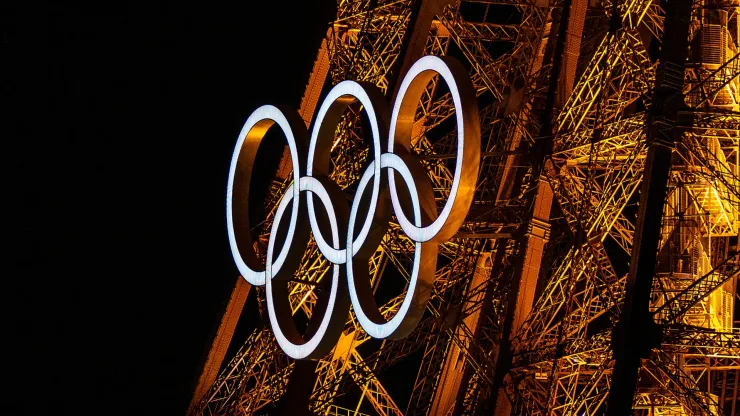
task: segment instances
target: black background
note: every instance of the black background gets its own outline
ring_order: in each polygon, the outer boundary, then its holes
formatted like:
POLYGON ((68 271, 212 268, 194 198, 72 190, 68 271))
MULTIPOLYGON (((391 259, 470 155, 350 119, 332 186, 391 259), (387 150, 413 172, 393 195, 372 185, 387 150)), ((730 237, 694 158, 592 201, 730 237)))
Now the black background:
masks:
POLYGON ((335 14, 335 1, 303 2, 208 1, 48 2, 21 1, 0 6, 2 33, 2 178, 2 249, 3 359, 3 414, 184 414, 201 362, 237 274, 228 249, 225 227, 225 189, 228 165, 237 134, 249 113, 262 103, 287 104, 297 109, 321 40, 335 14))

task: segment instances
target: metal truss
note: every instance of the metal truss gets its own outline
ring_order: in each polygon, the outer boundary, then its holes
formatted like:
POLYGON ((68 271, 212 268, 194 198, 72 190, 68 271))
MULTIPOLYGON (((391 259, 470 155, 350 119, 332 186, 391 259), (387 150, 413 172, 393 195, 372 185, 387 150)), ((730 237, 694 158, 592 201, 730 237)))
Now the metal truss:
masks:
MULTIPOLYGON (((487 1, 339 0, 337 17, 326 34, 300 113, 309 124, 317 94, 325 84, 351 79, 374 83, 390 97, 414 43, 422 42, 424 54, 452 55, 464 62, 476 89, 482 128, 481 171, 470 214, 456 236, 439 248, 438 272, 426 315, 407 339, 378 341, 367 336, 351 314, 335 351, 316 363, 312 378, 303 380, 311 413, 326 415, 508 414, 525 415, 602 415, 606 410, 620 356, 614 353, 615 328, 630 301, 629 263, 645 228, 639 205, 647 198, 641 190, 654 162, 650 153, 659 141, 671 160, 666 195, 659 203, 659 238, 647 309, 653 326, 637 371, 631 409, 635 415, 737 415, 740 411, 740 333, 733 318, 740 265, 737 248, 740 227, 740 72, 737 1, 705 0, 691 1, 685 64, 677 65, 660 57, 672 49, 664 0, 493 0, 487 1)), ((279 405, 295 376, 296 365, 280 352, 268 328, 255 331, 230 361, 196 410, 207 415, 268 413, 279 405)), ((456 139, 451 98, 436 80, 429 85, 418 107, 412 146, 428 171, 439 206, 445 202, 451 182, 456 139)), ((383 316, 392 316, 400 305, 413 248, 394 220, 367 269, 377 296, 396 291, 380 303, 383 316)), ((333 178, 350 197, 370 151, 363 136, 362 108, 349 108, 338 128, 331 156, 333 178)), ((329 264, 312 241, 290 289, 291 303, 297 322, 311 316, 329 264)), ((255 228, 258 248, 264 248, 277 201, 292 180, 283 165, 268 194, 265 220, 255 228)))

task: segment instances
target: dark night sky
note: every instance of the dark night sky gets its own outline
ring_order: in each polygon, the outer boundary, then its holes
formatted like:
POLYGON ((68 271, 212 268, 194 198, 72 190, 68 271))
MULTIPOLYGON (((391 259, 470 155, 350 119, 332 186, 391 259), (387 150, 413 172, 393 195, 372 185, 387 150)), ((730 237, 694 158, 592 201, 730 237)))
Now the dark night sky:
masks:
POLYGON ((237 272, 227 247, 224 201, 228 162, 241 125, 251 111, 264 102, 298 107, 319 44, 334 14, 335 1, 260 2, 244 1, 143 1, 113 2, 21 1, 0 6, 2 97, 2 204, 3 268, 2 285, 3 322, 4 365, 3 414, 184 414, 198 366, 237 272))

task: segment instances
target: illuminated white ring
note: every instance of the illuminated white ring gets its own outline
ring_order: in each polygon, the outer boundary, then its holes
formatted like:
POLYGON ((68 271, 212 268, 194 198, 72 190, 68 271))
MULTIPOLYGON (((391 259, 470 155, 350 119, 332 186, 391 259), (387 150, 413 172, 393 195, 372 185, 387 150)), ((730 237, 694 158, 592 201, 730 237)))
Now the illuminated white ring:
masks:
MULTIPOLYGON (((246 121, 241 131, 232 157, 227 186, 227 220, 228 236, 233 258, 241 275, 252 285, 261 286, 265 284, 266 278, 265 271, 256 270, 247 265, 239 248, 234 227, 233 206, 234 179, 240 155, 245 144, 251 148, 246 151, 256 153, 256 149, 270 125, 277 124, 283 132, 287 141, 292 162, 293 178, 301 178, 299 152, 295 136, 290 123, 281 109, 271 105, 264 105, 255 110, 246 121)), ((272 266, 276 273, 282 266, 290 246, 289 242, 293 237, 298 219, 299 205, 296 201, 292 207, 288 232, 285 243, 272 266)), ((295 201, 299 200, 299 187, 293 187, 291 198, 295 201)))
MULTIPOLYGON (((331 286, 327 308, 316 331, 310 339, 301 343, 302 339, 296 332, 291 334, 285 332, 280 323, 275 308, 275 302, 273 292, 273 265, 271 261, 277 233, 277 227, 288 204, 296 193, 292 190, 299 188, 293 184, 287 190, 276 211, 269 240, 266 258, 266 295, 268 310, 268 314, 273 332, 280 347, 292 358, 299 359, 311 357, 325 337, 326 332, 333 318, 333 308, 336 303, 338 289, 340 284, 339 280, 340 274, 339 265, 333 265, 331 286)), ((325 189, 315 178, 304 177, 299 181, 308 190, 325 189)), ((332 236, 332 241, 335 246, 339 246, 339 231, 336 218, 330 215, 329 219, 332 236)), ((319 198, 323 202, 328 202, 328 198, 319 198)), ((299 205, 294 202, 293 206, 299 205)))
MULTIPOLYGON (((358 320, 363 329, 372 337, 381 339, 393 335, 407 318, 409 310, 413 301, 418 281, 422 246, 422 242, 415 242, 414 260, 409 279, 406 295, 399 308, 391 319, 385 323, 370 318, 362 306, 355 283, 353 264, 353 256, 348 255, 346 261, 347 282, 352 305, 358 320)), ((371 163, 380 167, 394 169, 407 184, 411 197, 414 217, 416 225, 421 225, 421 207, 413 176, 404 162, 398 155, 390 153, 381 154, 379 165, 376 160, 371 163)), ((352 237, 354 233, 354 225, 361 197, 372 175, 367 174, 372 170, 370 166, 361 178, 356 191, 356 196, 351 207, 347 233, 347 253, 355 253, 352 237)))
POLYGON ((463 100, 475 100, 475 95, 471 95, 468 86, 457 85, 455 72, 460 73, 459 64, 455 65, 449 58, 442 58, 435 56, 425 56, 414 63, 404 78, 395 101, 391 118, 387 152, 393 153, 399 137, 403 140, 400 144, 410 151, 411 131, 419 98, 431 77, 436 73, 446 82, 453 100, 457 125, 457 153, 454 177, 447 202, 437 217, 432 223, 424 227, 418 226, 409 221, 401 208, 393 174, 388 177, 392 203, 401 228, 413 240, 419 242, 448 240, 465 218, 458 215, 454 222, 449 220, 455 205, 462 207, 469 204, 472 200, 472 189, 466 189, 471 195, 466 201, 458 201, 458 192, 461 185, 461 180, 465 178, 466 188, 470 188, 470 182, 474 187, 477 176, 479 157, 470 157, 478 152, 472 152, 466 157, 466 146, 476 148, 479 153, 480 139, 476 105, 463 105, 463 100), (404 131, 396 132, 400 122, 405 123, 404 131), (474 133, 477 125, 477 134, 466 135, 466 130, 474 133), (405 97, 410 92, 411 97, 405 97))
MULTIPOLYGON (((378 118, 384 119, 386 108, 376 108, 385 104, 382 96, 375 86, 368 84, 364 86, 356 81, 349 80, 341 82, 332 88, 325 98, 317 114, 309 143, 308 157, 306 165, 306 174, 312 176, 317 166, 314 162, 321 129, 324 124, 324 120, 332 107, 336 106, 341 99, 348 100, 357 100, 364 108, 370 123, 374 157, 378 158, 381 153, 381 130, 378 118)), ((345 250, 333 250, 326 242, 318 229, 313 203, 313 198, 309 197, 307 201, 311 225, 317 245, 330 261, 336 264, 344 264, 346 255, 345 250)), ((370 203, 369 212, 374 212, 377 206, 380 189, 381 166, 377 163, 369 165, 368 170, 372 169, 374 179, 370 203)), ((371 224, 371 218, 366 218, 359 234, 354 242, 354 246, 362 246, 368 234, 371 224)), ((328 154, 320 156, 328 159, 328 154)), ((320 172, 320 174, 328 175, 328 172, 320 172)))

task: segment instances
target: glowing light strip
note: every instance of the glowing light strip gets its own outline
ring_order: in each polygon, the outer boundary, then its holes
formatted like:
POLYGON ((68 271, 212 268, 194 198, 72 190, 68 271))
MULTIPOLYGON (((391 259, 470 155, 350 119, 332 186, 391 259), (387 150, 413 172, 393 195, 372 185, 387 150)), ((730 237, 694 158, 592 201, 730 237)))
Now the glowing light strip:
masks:
POLYGON ((269 106, 260 107, 248 118, 239 136, 231 163, 227 188, 227 222, 230 247, 239 272, 253 285, 265 285, 269 318, 278 343, 289 356, 299 359, 319 357, 333 348, 339 338, 351 304, 363 329, 374 338, 402 338, 418 324, 430 294, 436 268, 437 242, 449 239, 462 224, 472 201, 472 193, 477 179, 480 154, 480 130, 473 87, 463 67, 453 59, 428 56, 416 62, 403 80, 391 116, 380 91, 374 86, 346 80, 333 87, 321 104, 309 141, 305 127, 294 110, 269 106), (440 75, 447 83, 456 109, 458 142, 455 174, 448 199, 438 217, 431 184, 420 162, 410 154, 411 134, 418 101, 434 75, 440 75), (285 135, 291 155, 294 180, 279 203, 270 233, 264 271, 259 269, 249 233, 248 214, 236 218, 234 208, 247 210, 248 189, 257 149, 267 130, 276 123, 285 135), (367 261, 379 244, 391 214, 382 207, 392 207, 402 229, 415 243, 414 259, 406 295, 396 314, 388 321, 381 315, 375 303, 367 274, 367 261), (370 122, 374 158, 361 177, 352 205, 348 207, 340 188, 329 179, 329 155, 332 149, 336 127, 348 106, 357 101, 362 106, 370 122), (330 290, 323 292, 311 318, 309 334, 299 335, 293 321, 287 297, 287 283, 298 269, 309 231, 313 234, 319 250, 333 265, 330 290), (283 244, 276 257, 274 252, 279 226, 290 204, 290 220, 283 244), (413 222, 407 219, 398 191, 409 193, 413 222), (322 204, 327 224, 321 224, 314 203, 315 197, 322 204), (361 212, 368 212, 355 236, 355 224, 361 212), (381 153, 381 138, 388 136, 388 153, 381 153), (328 226, 332 238, 328 241, 322 233, 322 225, 328 226), (389 193, 385 191, 383 169, 387 169, 389 193), (308 223, 299 213, 305 200, 308 223), (372 186, 369 201, 362 198, 368 186, 372 186), (397 187, 396 175, 403 180, 404 188, 397 187), (346 286, 341 278, 341 270, 346 270, 346 286), (300 160, 306 160, 305 171, 301 170, 300 160))

